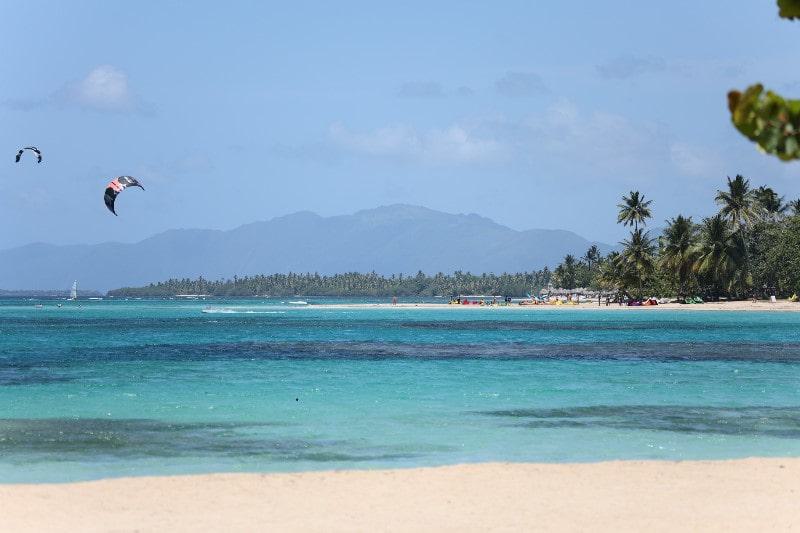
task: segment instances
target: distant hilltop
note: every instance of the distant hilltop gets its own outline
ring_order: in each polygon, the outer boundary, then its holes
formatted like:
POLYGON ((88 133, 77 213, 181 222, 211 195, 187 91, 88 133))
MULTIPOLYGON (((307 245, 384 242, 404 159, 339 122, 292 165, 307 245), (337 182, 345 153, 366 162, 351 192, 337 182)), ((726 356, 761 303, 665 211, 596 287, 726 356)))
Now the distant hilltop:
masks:
POLYGON ((68 288, 76 278, 84 285, 103 291, 122 286, 135 286, 172 278, 197 278, 215 279, 264 273, 313 272, 328 274, 347 272, 375 272, 379 274, 450 273, 455 271, 496 273, 530 271, 557 265, 566 254, 581 255, 594 243, 603 254, 613 249, 609 245, 590 241, 570 231, 538 229, 517 231, 475 214, 451 214, 413 205, 390 205, 341 216, 323 217, 310 212, 300 212, 243 226, 227 231, 196 229, 171 230, 133 244, 107 243, 92 245, 70 245, 32 244, 0 251, 0 287, 8 290, 68 288))

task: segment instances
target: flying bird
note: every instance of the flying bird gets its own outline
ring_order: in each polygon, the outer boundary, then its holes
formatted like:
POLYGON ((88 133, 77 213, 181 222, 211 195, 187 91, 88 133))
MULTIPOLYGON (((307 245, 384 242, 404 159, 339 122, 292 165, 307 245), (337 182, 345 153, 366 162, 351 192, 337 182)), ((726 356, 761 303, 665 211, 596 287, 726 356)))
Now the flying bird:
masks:
POLYGON ((107 208, 116 216, 115 207, 115 199, 122 191, 131 186, 138 187, 144 190, 144 187, 140 184, 136 178, 129 176, 119 176, 108 183, 104 193, 104 201, 107 208))

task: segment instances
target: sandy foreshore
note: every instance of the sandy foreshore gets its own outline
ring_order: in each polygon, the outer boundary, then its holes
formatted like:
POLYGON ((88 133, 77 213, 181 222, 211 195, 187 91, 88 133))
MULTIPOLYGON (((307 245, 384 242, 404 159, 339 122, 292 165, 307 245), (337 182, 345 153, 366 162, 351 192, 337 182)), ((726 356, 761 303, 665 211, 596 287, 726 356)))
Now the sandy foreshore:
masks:
POLYGON ((456 311, 469 311, 478 309, 504 311, 529 311, 555 309, 562 310, 603 310, 653 312, 660 310, 712 311, 787 311, 800 312, 800 303, 780 300, 774 303, 767 301, 747 301, 713 302, 689 305, 673 303, 650 306, 637 306, 631 307, 612 304, 606 307, 605 303, 599 306, 596 302, 574 305, 543 305, 521 306, 515 303, 507 306, 452 305, 445 303, 399 303, 395 305, 388 303, 325 304, 312 304, 305 307, 312 308, 337 309, 377 309, 386 308, 409 309, 446 309, 456 311))
POLYGON ((800 523, 800 458, 684 462, 632 461, 585 464, 479 464, 396 470, 316 472, 295 474, 222 474, 187 476, 127 478, 65 484, 0 485, 0 530, 5 531, 229 531, 719 531, 798 531, 800 523))

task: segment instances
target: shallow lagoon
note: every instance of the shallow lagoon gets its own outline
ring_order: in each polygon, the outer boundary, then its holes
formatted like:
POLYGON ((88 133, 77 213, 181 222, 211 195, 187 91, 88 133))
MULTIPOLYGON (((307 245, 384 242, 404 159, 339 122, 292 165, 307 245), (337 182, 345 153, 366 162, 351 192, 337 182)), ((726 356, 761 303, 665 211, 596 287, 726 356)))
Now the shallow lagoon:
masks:
POLYGON ((70 302, 9 300, 0 302, 0 481, 65 481, 115 476, 231 471, 292 471, 316 469, 398 467, 481 461, 594 461, 610 459, 693 459, 755 456, 800 456, 800 313, 691 311, 627 312, 556 309, 484 309, 461 312, 445 309, 329 309, 287 305, 286 300, 176 301, 163 300, 70 302))

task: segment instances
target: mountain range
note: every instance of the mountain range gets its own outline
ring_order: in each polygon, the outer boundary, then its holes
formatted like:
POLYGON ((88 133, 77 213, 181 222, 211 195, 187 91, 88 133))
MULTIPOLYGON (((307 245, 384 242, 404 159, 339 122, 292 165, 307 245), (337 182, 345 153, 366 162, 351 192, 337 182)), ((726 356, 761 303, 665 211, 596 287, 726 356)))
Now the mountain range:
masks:
POLYGON ((590 241, 570 231, 545 229, 515 230, 475 214, 450 214, 412 205, 391 205, 340 216, 325 217, 309 212, 301 212, 241 226, 231 230, 183 229, 169 230, 136 243, 106 243, 87 245, 57 245, 37 243, 0 251, 0 288, 13 290, 66 288, 76 279, 83 286, 103 291, 124 286, 138 286, 165 279, 203 276, 208 279, 266 273, 293 272, 318 272, 322 274, 356 271, 384 274, 452 272, 458 270, 476 273, 529 271, 557 265, 566 254, 582 255, 594 243, 605 253, 613 249, 609 245, 590 241))

